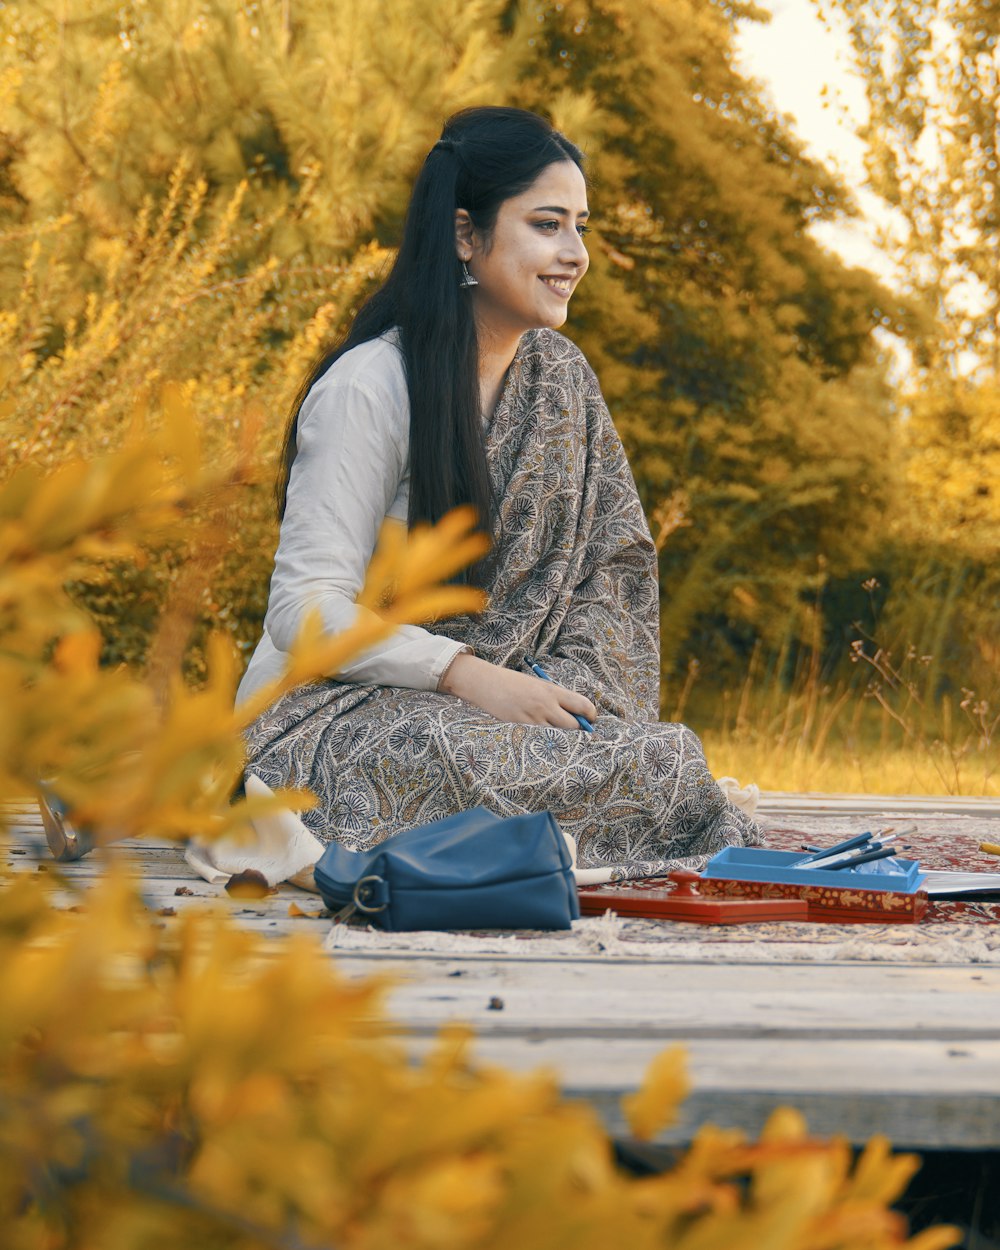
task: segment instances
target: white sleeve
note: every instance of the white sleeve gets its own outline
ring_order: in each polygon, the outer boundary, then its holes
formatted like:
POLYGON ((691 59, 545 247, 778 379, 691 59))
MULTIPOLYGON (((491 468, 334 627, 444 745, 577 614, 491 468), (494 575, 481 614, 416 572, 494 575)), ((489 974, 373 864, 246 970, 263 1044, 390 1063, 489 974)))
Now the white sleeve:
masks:
MULTIPOLYGON (((351 377, 342 380, 327 373, 310 391, 299 413, 296 456, 293 460, 264 627, 278 651, 288 651, 309 608, 319 608, 325 630, 336 633, 350 625, 360 610, 355 603, 380 530, 407 470, 408 412, 400 412, 400 399, 390 388, 351 377)), ((330 676, 347 681, 432 690, 463 644, 406 624, 330 676)))

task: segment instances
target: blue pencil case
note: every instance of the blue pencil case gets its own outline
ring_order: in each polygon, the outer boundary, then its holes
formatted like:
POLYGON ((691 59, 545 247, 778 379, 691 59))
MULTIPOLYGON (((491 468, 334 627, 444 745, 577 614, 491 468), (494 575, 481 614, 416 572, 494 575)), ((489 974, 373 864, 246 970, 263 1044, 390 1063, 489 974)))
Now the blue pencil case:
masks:
POLYGON ((712 858, 701 872, 702 877, 792 885, 863 889, 873 891, 916 893, 925 877, 917 861, 894 857, 892 862, 895 867, 887 869, 885 860, 838 870, 826 870, 816 867, 799 866, 807 853, 769 850, 755 847, 727 847, 712 858))

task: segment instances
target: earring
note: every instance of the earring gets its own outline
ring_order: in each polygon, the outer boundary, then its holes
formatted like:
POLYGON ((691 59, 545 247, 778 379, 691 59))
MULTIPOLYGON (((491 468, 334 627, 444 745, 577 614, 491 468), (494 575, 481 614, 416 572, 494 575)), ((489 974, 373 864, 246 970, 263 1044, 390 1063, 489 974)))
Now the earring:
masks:
POLYGON ((479 285, 478 281, 471 273, 468 267, 468 262, 462 261, 462 276, 459 284, 461 288, 470 288, 479 285))

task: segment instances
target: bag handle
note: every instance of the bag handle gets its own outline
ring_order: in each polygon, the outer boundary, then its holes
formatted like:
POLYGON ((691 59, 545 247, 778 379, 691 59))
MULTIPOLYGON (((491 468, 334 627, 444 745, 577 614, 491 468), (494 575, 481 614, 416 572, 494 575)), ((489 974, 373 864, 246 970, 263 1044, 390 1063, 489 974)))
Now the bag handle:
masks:
POLYGON ((333 924, 346 923, 357 911, 371 915, 377 914, 387 909, 389 902, 389 893, 387 884, 383 878, 375 873, 361 878, 354 885, 352 900, 334 914, 333 924), (371 901, 376 891, 376 882, 384 887, 385 900, 378 906, 372 906, 371 901), (367 901, 362 895, 367 893, 367 901))
POLYGON ((367 914, 377 914, 387 909, 389 902, 387 884, 383 878, 375 873, 360 878, 354 886, 353 895, 353 903, 357 910, 367 914), (372 906, 371 901, 376 895, 375 885, 369 883, 379 883, 386 888, 384 901, 378 906, 372 906))

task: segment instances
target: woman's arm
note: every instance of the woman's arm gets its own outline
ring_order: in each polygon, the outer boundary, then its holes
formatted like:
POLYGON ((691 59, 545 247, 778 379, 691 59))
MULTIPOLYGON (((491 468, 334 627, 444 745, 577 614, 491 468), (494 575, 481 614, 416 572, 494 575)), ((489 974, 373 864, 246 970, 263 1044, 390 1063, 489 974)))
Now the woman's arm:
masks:
MULTIPOLYGON (((378 340, 347 355, 310 391, 300 413, 296 456, 292 466, 265 622, 267 632, 278 651, 288 651, 309 608, 318 608, 326 631, 337 632, 352 624, 359 610, 355 602, 380 531, 406 473, 408 414, 405 380, 396 347, 378 340), (351 358, 363 351, 364 376, 351 358)), ((331 675, 346 681, 433 690, 463 644, 408 624, 331 675)))
POLYGON ((546 725, 579 731, 581 727, 574 714, 583 716, 592 721, 597 717, 597 710, 589 698, 552 682, 544 681, 533 674, 523 673, 496 665, 470 654, 458 654, 451 663, 442 680, 440 689, 476 705, 502 721, 546 725))

